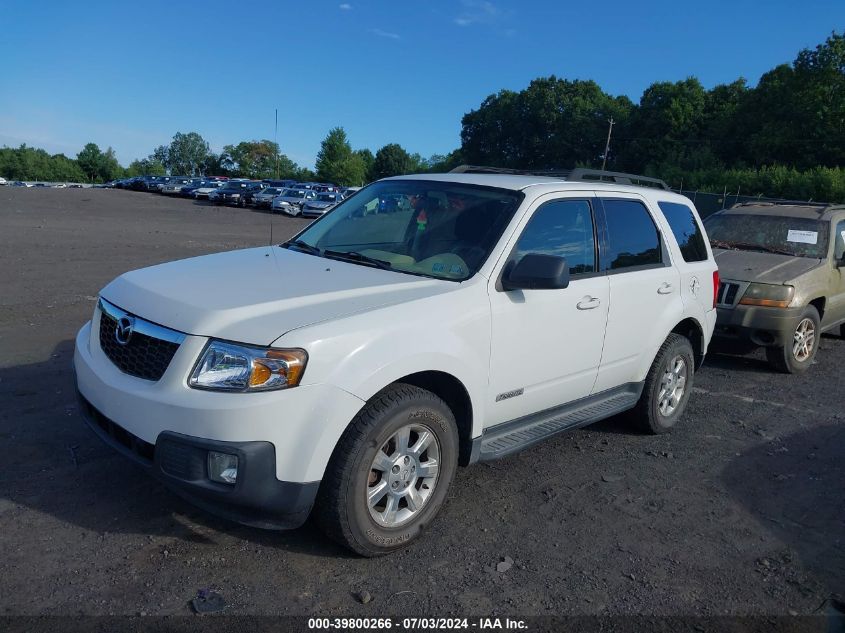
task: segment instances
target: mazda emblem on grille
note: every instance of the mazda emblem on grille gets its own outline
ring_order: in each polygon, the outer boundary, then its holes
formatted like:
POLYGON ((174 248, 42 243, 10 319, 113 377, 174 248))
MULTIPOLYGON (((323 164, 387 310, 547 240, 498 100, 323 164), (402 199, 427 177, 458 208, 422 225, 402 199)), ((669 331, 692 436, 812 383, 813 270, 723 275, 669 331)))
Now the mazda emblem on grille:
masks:
POLYGON ((121 345, 127 345, 132 335, 134 324, 134 319, 125 316, 118 319, 115 331, 115 340, 121 345))

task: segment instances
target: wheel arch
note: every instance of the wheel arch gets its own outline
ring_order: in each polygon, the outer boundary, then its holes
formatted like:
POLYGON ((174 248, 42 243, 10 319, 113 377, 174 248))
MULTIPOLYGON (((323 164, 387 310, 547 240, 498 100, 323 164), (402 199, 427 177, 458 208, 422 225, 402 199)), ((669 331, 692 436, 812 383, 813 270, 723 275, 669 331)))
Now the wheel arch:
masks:
POLYGON ((698 370, 703 363, 705 354, 705 339, 703 329, 699 322, 692 317, 688 317, 679 322, 671 331, 671 333, 676 333, 688 339, 693 348, 695 363, 695 369, 698 370))
POLYGON ((434 393, 444 401, 453 413, 458 428, 460 452, 458 460, 461 466, 469 465, 472 448, 473 432, 473 405, 467 389, 463 383, 453 375, 443 371, 429 370, 418 372, 404 376, 396 380, 393 384, 399 383, 410 384, 434 393))
POLYGON ((823 296, 817 297, 808 302, 808 305, 815 307, 818 312, 820 322, 823 320, 825 311, 826 303, 826 298, 823 296))

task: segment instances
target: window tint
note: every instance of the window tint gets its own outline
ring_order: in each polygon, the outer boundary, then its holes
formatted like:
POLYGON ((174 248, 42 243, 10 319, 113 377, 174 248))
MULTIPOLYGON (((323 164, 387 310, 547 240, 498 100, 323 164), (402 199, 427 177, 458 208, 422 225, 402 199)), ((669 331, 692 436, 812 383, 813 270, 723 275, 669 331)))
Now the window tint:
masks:
POLYGON ((670 226, 680 248, 683 257, 686 262, 695 262, 707 260, 708 256, 702 231, 691 209, 685 204, 660 201, 658 204, 670 226))
POLYGON ((559 200, 545 204, 537 210, 529 221, 520 237, 512 258, 512 262, 518 262, 527 252, 566 257, 571 275, 575 275, 595 272, 595 246, 592 215, 589 202, 582 200, 559 200))
POLYGON ((609 269, 614 270, 641 266, 660 265, 662 257, 658 231, 645 206, 638 201, 617 199, 602 199, 608 230, 608 245, 607 256, 609 269))

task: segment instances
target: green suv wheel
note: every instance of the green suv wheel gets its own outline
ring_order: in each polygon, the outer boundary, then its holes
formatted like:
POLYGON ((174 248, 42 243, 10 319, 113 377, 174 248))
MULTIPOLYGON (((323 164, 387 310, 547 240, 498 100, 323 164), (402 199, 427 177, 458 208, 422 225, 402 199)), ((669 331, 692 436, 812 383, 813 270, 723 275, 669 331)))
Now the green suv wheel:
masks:
POLYGON ((820 333, 820 318, 817 310, 813 305, 808 305, 798 318, 792 331, 792 336, 785 346, 766 347, 767 359, 771 366, 782 373, 800 373, 806 371, 813 362, 818 348, 820 333))

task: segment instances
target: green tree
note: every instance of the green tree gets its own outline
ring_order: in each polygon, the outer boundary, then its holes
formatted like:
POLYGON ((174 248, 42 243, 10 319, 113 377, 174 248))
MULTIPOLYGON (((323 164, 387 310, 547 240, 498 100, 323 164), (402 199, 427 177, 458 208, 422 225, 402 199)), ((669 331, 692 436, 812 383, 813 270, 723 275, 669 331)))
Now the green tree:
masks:
POLYGON ((412 158, 410 154, 400 145, 395 143, 391 143, 384 146, 376 152, 374 161, 371 169, 369 173, 369 180, 373 181, 392 176, 408 174, 417 170, 414 168, 420 166, 412 158))
POLYGON ((166 171, 165 166, 158 160, 152 156, 147 158, 133 161, 126 170, 126 176, 154 175, 165 175, 166 171))
POLYGON ((691 77, 679 82, 656 82, 646 89, 627 123, 620 126, 617 136, 628 141, 622 148, 625 168, 641 173, 659 172, 666 162, 679 169, 689 169, 713 166, 713 160, 708 148, 702 146, 700 141, 704 128, 707 93, 697 78, 691 77))
POLYGON ((322 181, 334 183, 340 185, 361 185, 366 181, 365 162, 363 157, 353 151, 348 141, 346 133, 342 127, 337 127, 330 130, 328 134, 321 144, 321 148, 316 159, 317 178, 322 181))
POLYGON ((630 100, 625 97, 613 97, 607 94, 593 81, 569 81, 552 76, 533 80, 525 90, 518 92, 505 90, 486 98, 479 108, 468 113, 462 119, 461 152, 468 163, 517 168, 548 168, 597 163, 603 153, 609 117, 613 117, 616 122, 624 124, 632 108, 630 100))
POLYGON ((201 175, 210 153, 210 145, 196 132, 183 133, 177 132, 174 136, 167 150, 167 158, 165 163, 169 169, 171 174, 190 176, 201 175))
POLYGON ((92 182, 100 180, 100 172, 103 159, 103 155, 97 144, 93 143, 87 143, 77 156, 77 161, 80 168, 86 176, 86 180, 92 182))
POLYGON ((374 155, 370 150, 365 148, 366 149, 355 150, 355 154, 360 157, 363 164, 365 176, 369 182, 373 179, 370 176, 375 159, 374 155))
POLYGON ((268 140, 255 140, 251 141, 243 141, 235 145, 226 145, 221 156, 221 166, 234 174, 245 177, 254 178, 275 178, 277 173, 280 179, 295 178, 294 174, 299 170, 299 166, 288 157, 280 152, 278 144, 268 140))

